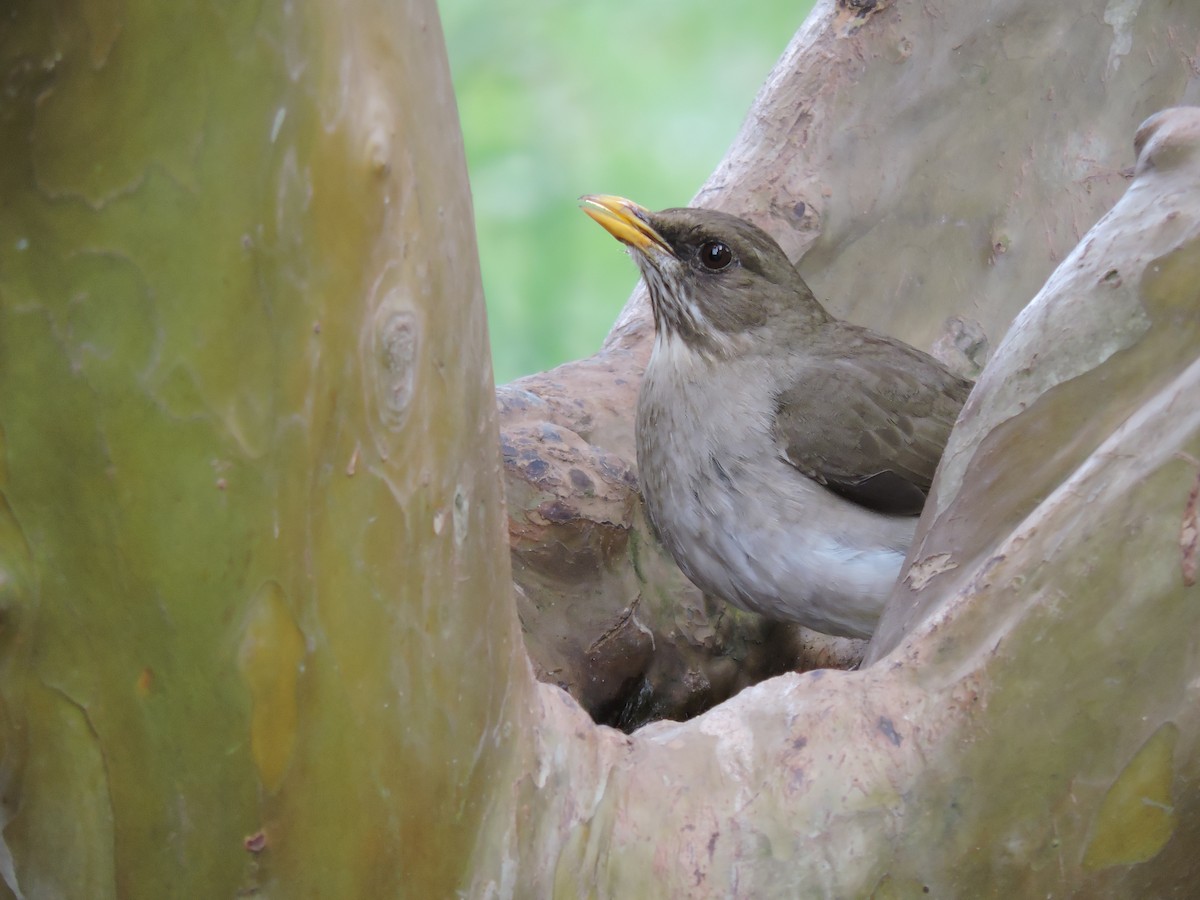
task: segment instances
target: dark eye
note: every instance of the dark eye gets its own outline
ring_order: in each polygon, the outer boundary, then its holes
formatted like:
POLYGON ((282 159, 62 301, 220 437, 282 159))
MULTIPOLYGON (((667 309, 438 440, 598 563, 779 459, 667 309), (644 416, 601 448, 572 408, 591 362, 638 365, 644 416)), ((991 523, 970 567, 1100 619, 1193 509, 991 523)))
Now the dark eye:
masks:
POLYGON ((705 268, 714 271, 719 271, 729 266, 733 260, 733 253, 725 243, 715 240, 710 240, 702 244, 699 250, 699 260, 705 268))

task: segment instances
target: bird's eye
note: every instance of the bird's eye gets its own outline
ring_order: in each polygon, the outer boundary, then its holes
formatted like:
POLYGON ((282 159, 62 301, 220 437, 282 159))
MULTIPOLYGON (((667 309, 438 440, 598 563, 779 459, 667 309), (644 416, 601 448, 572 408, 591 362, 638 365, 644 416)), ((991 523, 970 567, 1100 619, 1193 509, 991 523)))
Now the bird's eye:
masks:
POLYGON ((729 247, 723 242, 715 240, 710 240, 701 245, 699 252, 699 260, 706 269, 717 271, 724 269, 732 263, 734 257, 729 247))

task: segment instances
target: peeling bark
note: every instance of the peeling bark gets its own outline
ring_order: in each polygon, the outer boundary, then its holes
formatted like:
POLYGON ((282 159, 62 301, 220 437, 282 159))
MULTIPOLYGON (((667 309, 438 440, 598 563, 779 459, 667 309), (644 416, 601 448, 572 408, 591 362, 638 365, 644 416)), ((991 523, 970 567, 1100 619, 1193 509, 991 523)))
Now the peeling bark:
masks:
MULTIPOLYGON (((1128 186, 1132 172, 1131 134, 1153 111, 1197 98, 1196 49, 1200 41, 1200 12, 1186 8, 1094 2, 1050 6, 1025 0, 948 5, 900 1, 887 4, 820 3, 771 73, 727 156, 693 201, 746 216, 779 240, 831 312, 926 348, 967 377, 975 378, 1011 323, 1063 259, 1128 186)), ((862 646, 783 625, 767 631, 759 619, 704 599, 660 552, 639 516, 628 517, 626 496, 608 506, 589 506, 596 521, 616 522, 630 536, 594 546, 595 569, 563 582, 552 577, 558 548, 584 528, 577 518, 568 530, 512 531, 515 577, 525 599, 520 616, 540 676, 567 689, 600 720, 628 727, 655 717, 684 718, 771 672, 857 664, 862 646), (653 640, 598 656, 583 651, 628 609, 636 607, 653 640)), ((600 480, 594 460, 633 473, 632 407, 653 332, 644 291, 639 285, 597 356, 516 382, 500 390, 500 422, 506 436, 520 429, 528 458, 544 455, 537 436, 545 424, 570 437, 573 466, 600 480)), ((531 488, 525 469, 508 464, 505 471, 512 519, 520 523, 531 488)), ((553 496, 562 508, 576 509, 581 492, 564 483, 553 496)))
POLYGON ((539 779, 517 782, 522 795, 549 815, 562 841, 550 845, 539 824, 507 821, 510 851, 527 873, 519 892, 548 895, 752 897, 1183 896, 1197 877, 1194 849, 1200 836, 1198 662, 1200 595, 1181 573, 1180 515, 1188 515, 1200 431, 1200 107, 1167 110, 1143 127, 1136 175, 1124 196, 1062 263, 997 348, 951 440, 936 500, 922 522, 915 558, 939 561, 930 575, 902 583, 862 671, 789 674, 761 683, 688 723, 653 723, 625 739, 589 728, 578 709, 543 686, 538 740, 522 765, 539 779))
POLYGON ((1171 896, 1191 893, 1200 823, 1194 542, 1200 402, 1200 110, 1171 109, 1130 138, 1145 112, 1195 98, 1200 12, 1181 4, 825 4, 795 39, 702 200, 760 216, 838 311, 929 347, 938 339, 975 365, 995 346, 953 437, 903 579, 860 671, 786 672, 684 723, 656 722, 629 735, 598 725, 563 689, 536 682, 509 597, 511 551, 539 669, 561 654, 560 680, 622 724, 695 711, 808 651, 755 619, 731 617, 693 593, 647 538, 630 473, 628 412, 649 330, 638 293, 598 357, 502 389, 499 443, 461 151, 432 3, 354 3, 211 8, 134 2, 70 16, 37 5, 11 9, 1 41, 7 97, 0 126, 0 762, 0 896, 614 896, 1171 896), (579 597, 589 605, 586 630, 555 602, 579 597), (511 493, 506 547, 501 465, 511 493))

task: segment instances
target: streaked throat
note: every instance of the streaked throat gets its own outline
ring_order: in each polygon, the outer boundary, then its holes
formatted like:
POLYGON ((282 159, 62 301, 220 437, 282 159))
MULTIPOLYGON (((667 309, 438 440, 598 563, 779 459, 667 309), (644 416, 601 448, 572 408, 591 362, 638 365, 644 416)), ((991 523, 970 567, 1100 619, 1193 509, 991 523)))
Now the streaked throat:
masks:
POLYGON ((656 345, 668 340, 682 343, 696 356, 708 359, 727 358, 736 353, 738 342, 734 337, 715 327, 689 293, 677 280, 664 275, 656 265, 647 264, 641 266, 649 294, 656 330, 656 345))

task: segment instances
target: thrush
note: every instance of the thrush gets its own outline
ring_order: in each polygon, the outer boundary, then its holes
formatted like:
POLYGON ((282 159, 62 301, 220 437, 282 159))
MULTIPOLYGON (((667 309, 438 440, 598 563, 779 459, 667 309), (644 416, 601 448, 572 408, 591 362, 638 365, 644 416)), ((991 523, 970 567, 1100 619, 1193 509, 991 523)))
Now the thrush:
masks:
POLYGON ((701 590, 749 611, 835 635, 869 638, 899 573, 951 428, 972 386, 929 355, 894 338, 836 319, 821 305, 777 243, 761 229, 737 217, 709 209, 677 208, 652 212, 622 197, 591 194, 580 199, 583 210, 629 249, 647 285, 657 335, 636 403, 636 447, 640 483, 650 524, 681 569, 701 590))

